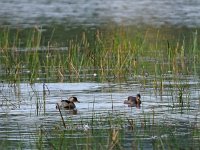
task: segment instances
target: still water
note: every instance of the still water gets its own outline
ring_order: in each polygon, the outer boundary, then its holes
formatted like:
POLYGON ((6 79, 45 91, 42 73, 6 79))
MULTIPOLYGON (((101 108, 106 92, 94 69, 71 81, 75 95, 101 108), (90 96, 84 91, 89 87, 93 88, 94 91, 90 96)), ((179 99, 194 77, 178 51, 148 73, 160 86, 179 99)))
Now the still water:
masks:
POLYGON ((65 23, 66 25, 79 24, 90 25, 94 25, 103 24, 111 22, 125 24, 143 24, 160 26, 161 25, 171 25, 180 26, 195 27, 199 26, 200 22, 200 1, 196 0, 175 0, 171 1, 165 0, 104 0, 60 0, 56 1, 52 0, 1 0, 0 3, 1 8, 0 11, 0 24, 10 24, 16 26, 28 26, 46 24, 53 23, 65 23))

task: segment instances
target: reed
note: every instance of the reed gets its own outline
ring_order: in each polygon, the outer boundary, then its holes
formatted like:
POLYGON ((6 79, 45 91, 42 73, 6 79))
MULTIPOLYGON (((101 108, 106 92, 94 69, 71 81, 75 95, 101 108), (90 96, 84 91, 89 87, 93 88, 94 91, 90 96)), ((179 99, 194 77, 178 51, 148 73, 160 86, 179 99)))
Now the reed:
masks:
MULTIPOLYGON (((53 45, 53 35, 55 31, 51 34, 51 37, 48 42, 44 42, 45 36, 39 27, 35 27, 34 29, 22 31, 17 30, 12 32, 11 35, 9 28, 1 29, 1 39, 0 43, 1 53, 1 64, 6 73, 4 76, 5 80, 8 79, 11 83, 22 82, 28 78, 28 82, 32 83, 44 80, 49 81, 49 79, 63 82, 68 80, 71 81, 81 81, 90 78, 88 76, 95 73, 97 81, 115 81, 119 82, 127 80, 130 77, 138 75, 155 74, 155 86, 158 78, 160 81, 160 91, 163 87, 163 81, 162 74, 170 71, 175 74, 180 73, 188 73, 192 71, 189 66, 193 64, 194 70, 199 63, 197 58, 199 57, 198 48, 198 37, 197 30, 193 35, 189 43, 184 41, 186 40, 185 36, 182 38, 172 42, 171 40, 166 38, 160 30, 154 30, 150 29, 145 31, 137 30, 132 31, 127 28, 115 28, 103 31, 97 29, 94 35, 89 35, 85 32, 82 33, 81 38, 66 39, 65 49, 59 49, 53 45), (190 46, 187 45, 191 45, 189 54, 186 49, 190 46), (186 58, 192 58, 194 61, 187 60, 186 58), (190 63, 186 65, 185 60, 190 63), (15 40, 11 40, 13 36, 15 40), (42 45, 46 43, 48 45, 42 45), (153 41, 154 38, 157 39, 153 41)), ((143 83, 145 86, 145 79, 143 83)))
POLYGON ((58 119, 61 121, 53 121, 53 123, 45 122, 49 125, 46 126, 45 123, 41 125, 36 124, 36 133, 32 133, 31 137, 35 142, 34 144, 32 140, 28 141, 26 140, 20 143, 16 143, 15 147, 12 142, 11 147, 10 147, 10 143, 6 141, 1 141, 0 145, 5 147, 5 149, 14 147, 22 149, 27 148, 28 143, 29 141, 32 149, 76 149, 74 150, 83 149, 107 149, 109 150, 120 149, 118 150, 131 148, 138 149, 144 149, 148 148, 157 150, 158 149, 194 149, 199 147, 199 143, 198 141, 199 135, 199 131, 198 126, 192 126, 192 133, 184 134, 179 134, 179 129, 184 130, 188 133, 188 127, 183 128, 182 124, 172 124, 166 120, 157 120, 154 115, 154 110, 152 110, 152 114, 146 113, 145 112, 137 116, 132 116, 124 117, 124 114, 115 110, 103 114, 101 113, 92 114, 86 118, 76 118, 79 116, 71 116, 63 110, 57 110, 58 116, 60 111, 62 111, 62 117, 67 119, 58 119), (62 128, 64 123, 66 127, 62 128))
MULTIPOLYGON (((74 38, 65 39, 67 43, 62 44, 54 42, 53 36, 56 34, 54 29, 49 40, 44 42, 45 36, 40 27, 35 28, 23 31, 6 28, 0 30, 0 67, 1 69, 0 76, 4 83, 10 83, 9 87, 19 89, 17 86, 24 82, 33 85, 37 82, 43 83, 42 98, 36 90, 32 89, 30 97, 30 101, 34 98, 36 115, 46 114, 46 98, 50 92, 45 83, 50 82, 79 82, 83 81, 98 82, 121 82, 125 83, 128 81, 140 83, 144 89, 149 85, 161 96, 169 91, 170 98, 169 102, 172 106, 175 112, 178 107, 178 113, 185 113, 184 108, 190 105, 190 81, 186 79, 181 79, 185 75, 198 75, 199 71, 199 50, 199 36, 197 31, 193 32, 189 41, 187 35, 172 38, 162 33, 163 31, 150 28, 146 30, 124 27, 108 29, 98 29, 90 35, 85 31, 74 38), (171 82, 166 85, 166 81, 171 82)), ((36 149, 100 149, 124 149, 128 148, 139 149, 146 149, 150 142, 150 149, 191 149, 199 147, 199 138, 198 119, 191 127, 192 132, 190 132, 186 135, 180 135, 178 130, 182 129, 187 131, 191 130, 180 125, 165 121, 165 118, 158 121, 154 109, 150 112, 141 114, 136 116, 125 116, 125 114, 117 111, 114 107, 113 97, 111 96, 112 107, 110 111, 102 113, 95 110, 95 96, 91 115, 86 118, 78 116, 74 117, 59 109, 57 110, 60 115, 59 121, 55 122, 47 129, 43 126, 37 125, 37 134, 33 135, 35 140, 36 149)), ((21 104, 12 103, 2 88, 0 93, 7 106, 12 105, 15 109, 21 104)), ((9 147, 9 141, 1 141, 0 145, 9 147)), ((21 142, 17 147, 23 149, 24 145, 21 142)))
MULTIPOLYGON (((175 135, 174 132, 177 130, 176 125, 169 125, 165 123, 160 123, 155 121, 154 118, 150 118, 146 116, 146 121, 145 126, 140 126, 140 120, 143 120, 143 116, 138 120, 134 118, 127 118, 128 120, 124 118, 123 123, 118 120, 123 118, 116 118, 115 116, 111 117, 106 117, 103 126, 96 126, 95 123, 89 124, 89 127, 93 124, 93 128, 88 128, 88 130, 84 130, 81 125, 87 123, 82 120, 81 123, 71 119, 70 124, 68 121, 68 126, 67 130, 63 130, 62 128, 58 128, 54 130, 48 131, 43 130, 43 141, 39 141, 48 147, 51 147, 65 149, 110 149, 108 150, 117 149, 122 149, 126 148, 126 144, 129 143, 130 145, 130 139, 132 142, 132 146, 130 147, 145 149, 146 145, 145 144, 145 139, 149 139, 148 142, 152 144, 151 148, 156 149, 167 149, 165 148, 175 149, 184 148, 182 147, 188 148, 192 147, 191 143, 187 145, 183 144, 183 145, 180 144, 181 142, 179 135, 175 135), (122 128, 116 128, 116 126, 121 126, 120 123, 124 124, 122 128), (76 124, 77 128, 73 128, 76 124), (124 126, 126 123, 129 126, 124 126), (107 130, 106 125, 109 125, 107 130), (154 124, 152 127, 152 123, 154 124)), ((93 117, 93 122, 96 118, 98 120, 99 116, 97 115, 93 117)), ((184 140, 192 140, 190 135, 184 140)), ((88 118, 87 121, 88 124, 88 118)), ((62 124, 59 125, 62 126, 62 124)))

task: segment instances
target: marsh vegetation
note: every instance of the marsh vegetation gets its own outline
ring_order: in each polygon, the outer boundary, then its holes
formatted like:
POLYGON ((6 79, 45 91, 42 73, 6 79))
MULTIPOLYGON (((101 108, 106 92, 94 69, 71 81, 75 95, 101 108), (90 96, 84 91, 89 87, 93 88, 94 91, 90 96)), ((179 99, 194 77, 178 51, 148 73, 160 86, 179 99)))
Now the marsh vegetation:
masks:
POLYGON ((195 29, 179 28, 173 29, 165 27, 161 28, 155 28, 149 27, 139 28, 135 26, 111 26, 96 28, 83 28, 79 31, 73 29, 70 31, 61 26, 55 28, 41 27, 37 27, 29 29, 14 29, 4 27, 0 29, 0 115, 2 119, 0 122, 1 126, 0 145, 6 149, 36 149, 149 149, 198 149, 200 146, 200 121, 199 112, 200 108, 199 77, 200 71, 199 30, 195 29), (57 100, 66 98, 72 95, 77 96, 81 103, 77 105, 78 113, 74 115, 65 110, 61 110, 61 113, 55 109, 57 100), (141 94, 142 105, 141 109, 134 108, 129 108, 122 103, 130 95, 134 95, 138 93, 141 94))

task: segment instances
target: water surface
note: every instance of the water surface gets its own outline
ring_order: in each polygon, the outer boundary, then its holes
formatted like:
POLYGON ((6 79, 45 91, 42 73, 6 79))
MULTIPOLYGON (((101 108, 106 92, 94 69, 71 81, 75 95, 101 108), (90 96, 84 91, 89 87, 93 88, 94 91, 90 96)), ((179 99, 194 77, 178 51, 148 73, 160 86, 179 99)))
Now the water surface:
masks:
MULTIPOLYGON (((58 126, 62 127, 62 123, 59 111, 55 108, 57 102, 61 99, 66 99, 71 96, 76 96, 81 103, 77 104, 78 115, 73 115, 67 111, 62 111, 62 114, 67 125, 67 130, 85 131, 85 124, 90 128, 105 130, 110 129, 109 125, 106 122, 102 121, 110 116, 116 117, 133 119, 137 121, 136 126, 140 129, 141 125, 137 123, 142 122, 142 118, 145 118, 145 113, 150 118, 154 117, 154 123, 164 124, 170 126, 178 128, 174 132, 175 136, 179 136, 185 139, 189 139, 184 136, 191 136, 193 127, 199 127, 200 123, 199 104, 199 93, 200 89, 197 86, 199 82, 192 80, 187 83, 191 86, 187 89, 190 94, 184 94, 184 106, 180 107, 176 93, 167 87, 168 85, 174 84, 166 81, 165 85, 166 87, 162 94, 159 93, 155 94, 155 90, 148 87, 148 84, 144 87, 137 82, 119 83, 94 83, 89 82, 77 83, 36 83, 31 86, 29 84, 23 83, 13 87, 7 84, 1 84, 1 104, 0 115, 2 119, 0 120, 1 128, 1 132, 0 137, 1 141, 9 141, 13 144, 9 146, 16 146, 16 143, 21 143, 20 147, 29 149, 31 145, 35 148, 35 140, 37 139, 40 129, 51 130, 58 126), (133 107, 133 109, 122 103, 130 95, 136 95, 136 93, 141 93, 142 97, 142 105, 140 109, 133 107), (93 126, 90 122, 92 118, 97 121, 93 126), (76 124, 72 127, 68 121, 69 119, 76 124), (97 123, 100 118, 101 122, 97 123), (189 104, 186 102, 188 98, 189 104), (196 88, 195 92, 193 88, 196 88)), ((138 138, 143 141, 144 147, 142 148, 153 149, 150 143, 155 138, 159 136, 170 136, 168 135, 160 135, 155 133, 155 135, 147 135, 146 138, 142 137, 138 138)), ((131 134, 127 133, 124 135, 129 136, 124 142, 128 144, 130 139, 134 139, 131 134)), ((128 129, 128 123, 123 125, 122 129, 128 129)), ((76 136, 82 136, 82 133, 76 133, 76 136)), ((129 149, 131 146, 124 146, 129 149)), ((98 135, 102 138, 103 135, 98 135)), ((122 128, 119 125, 118 128, 122 128)))
POLYGON ((14 0, 2 0, 0 3, 1 8, 0 13, 1 24, 10 24, 16 26, 29 26, 36 25, 47 24, 55 22, 65 23, 67 25, 73 25, 77 24, 92 25, 106 24, 112 22, 123 24, 134 24, 139 25, 143 24, 160 26, 161 25, 169 25, 180 26, 195 27, 199 26, 200 22, 200 2, 197 0, 186 1, 182 0, 176 0, 172 1, 164 0, 144 0, 140 1, 136 0, 127 0, 123 1, 117 0, 76 0, 77 1, 63 0, 56 1, 50 0, 20 0, 22 1, 14 0))
MULTIPOLYGON (((54 1, 50 0, 0 0, 0 25, 18 26, 19 30, 37 25, 45 25, 41 28, 42 34, 41 47, 35 46, 33 41, 33 47, 27 46, 32 31, 25 30, 19 34, 19 44, 15 43, 18 37, 15 31, 10 30, 11 35, 7 38, 2 31, 1 50, 2 54, 0 68, 1 79, 0 88, 0 145, 6 149, 41 149, 40 146, 50 149, 53 142, 58 143, 62 141, 62 136, 73 144, 65 146, 70 149, 90 149, 86 146, 107 146, 110 134, 119 131, 123 149, 155 149, 159 141, 166 149, 187 148, 185 149, 199 148, 200 108, 199 68, 198 51, 199 31, 193 28, 198 28, 200 23, 200 1, 196 0, 187 1, 179 0, 170 1, 166 0, 144 0, 140 1, 134 0, 117 1, 111 0, 77 0, 73 1, 65 0, 54 1), (67 69, 61 80, 57 72, 62 67, 44 63, 57 56, 67 57, 70 45, 68 41, 73 40, 81 45, 84 38, 83 33, 85 33, 91 47, 84 49, 87 44, 82 46, 83 50, 93 50, 98 26, 104 25, 102 34, 108 35, 108 30, 114 30, 108 24, 133 25, 133 28, 127 28, 127 35, 133 35, 139 38, 132 42, 136 42, 135 49, 138 50, 139 62, 136 71, 129 68, 123 80, 117 79, 113 71, 109 77, 105 72, 104 82, 100 81, 101 71, 110 72, 113 68, 98 70, 97 66, 89 66, 80 69, 77 63, 79 82, 76 81, 77 75, 67 69), (77 104, 78 114, 74 115, 65 110, 60 111, 66 124, 65 129, 59 112, 56 108, 56 104, 59 100, 68 98, 75 95, 81 103, 77 104), (127 107, 123 102, 129 95, 142 94, 142 104, 140 109, 127 107), (33 68, 30 64, 27 54, 33 55, 37 48, 38 54, 34 55, 40 67, 33 68), (154 28, 142 29, 138 33, 134 32, 135 26, 152 25, 156 27, 161 26, 156 32, 154 28), (171 55, 165 52, 174 48, 176 52, 171 55), (34 74, 34 82, 30 83, 34 74), (38 69, 35 76, 34 69, 38 69), (6 44, 9 39, 11 44, 6 44), (15 68, 17 63, 20 68, 15 68), (134 128, 130 122, 134 122, 134 128), (168 26, 173 28, 163 28, 168 26), (186 28, 176 28, 181 26, 186 28), (21 70, 16 73, 17 69, 21 70)), ((120 31, 119 40, 125 32, 120 31)), ((116 35, 105 37, 109 40, 115 36, 116 35)))

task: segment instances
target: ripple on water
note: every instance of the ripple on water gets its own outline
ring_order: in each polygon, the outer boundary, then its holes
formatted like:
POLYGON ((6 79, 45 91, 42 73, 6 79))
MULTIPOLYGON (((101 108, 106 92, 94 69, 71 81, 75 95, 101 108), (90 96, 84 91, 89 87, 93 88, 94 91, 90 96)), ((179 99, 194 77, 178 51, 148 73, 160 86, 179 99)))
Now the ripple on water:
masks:
MULTIPOLYGON (((0 109, 0 117, 2 118, 0 121, 1 134, 0 135, 1 139, 16 141, 34 141, 35 136, 39 135, 40 128, 48 132, 57 128, 64 128, 61 119, 60 113, 55 107, 56 102, 60 99, 66 98, 72 95, 77 96, 80 102, 76 104, 78 112, 77 115, 70 114, 69 111, 63 110, 61 111, 67 126, 66 130, 73 130, 79 132, 74 138, 80 136, 83 131, 89 132, 91 128, 98 130, 106 130, 111 128, 108 120, 115 122, 117 122, 113 128, 121 129, 122 128, 126 129, 130 127, 127 118, 131 119, 130 121, 135 122, 136 128, 143 128, 145 119, 150 121, 150 123, 146 125, 159 124, 163 124, 169 127, 176 126, 181 130, 176 130, 176 135, 186 133, 187 135, 191 133, 192 127, 196 127, 199 126, 199 114, 198 107, 192 105, 180 108, 178 103, 172 105, 171 101, 172 95, 165 94, 163 97, 152 94, 149 94, 150 90, 145 90, 141 91, 142 99, 142 104, 140 109, 127 107, 123 102, 127 97, 129 95, 133 95, 137 94, 141 87, 136 84, 130 85, 131 89, 127 88, 127 84, 97 83, 46 83, 45 90, 47 90, 47 86, 50 92, 44 95, 43 90, 43 83, 38 83, 31 86, 27 84, 19 84, 16 88, 20 88, 17 99, 13 89, 13 87, 5 86, 1 88, 3 92, 10 93, 5 96, 1 96, 1 100, 11 99, 15 97, 11 102, 19 106, 14 109, 6 109, 5 105, 4 109, 0 109), (122 125, 122 120, 125 120, 126 123, 122 125), (93 120, 93 126, 91 126, 91 120, 93 120), (190 131, 186 129, 191 128, 190 131), (135 92, 133 94, 133 88, 135 92)), ((198 102, 196 94, 192 93, 191 97, 192 101, 198 102)), ((148 137, 138 137, 139 138, 146 138, 147 141, 154 139, 154 137, 146 136, 148 137)), ((6 105, 6 103, 2 104, 6 105)))
POLYGON ((50 22, 62 22, 70 24, 87 24, 96 25, 104 23, 113 22, 127 24, 146 24, 161 25, 170 24, 178 26, 186 26, 190 27, 199 26, 200 22, 199 11, 200 13, 200 7, 199 9, 200 1, 181 1, 177 0, 171 1, 147 0, 140 1, 132 0, 121 1, 103 0, 100 1, 96 0, 87 0, 75 1, 71 2, 71 0, 62 1, 44 0, 43 1, 37 0, 33 1, 27 0, 20 1, 16 0, 10 0, 8 1, 1 1, 0 4, 1 7, 0 12, 1 23, 5 23, 15 25, 23 24, 24 26, 28 26, 38 24, 47 24, 50 22))

